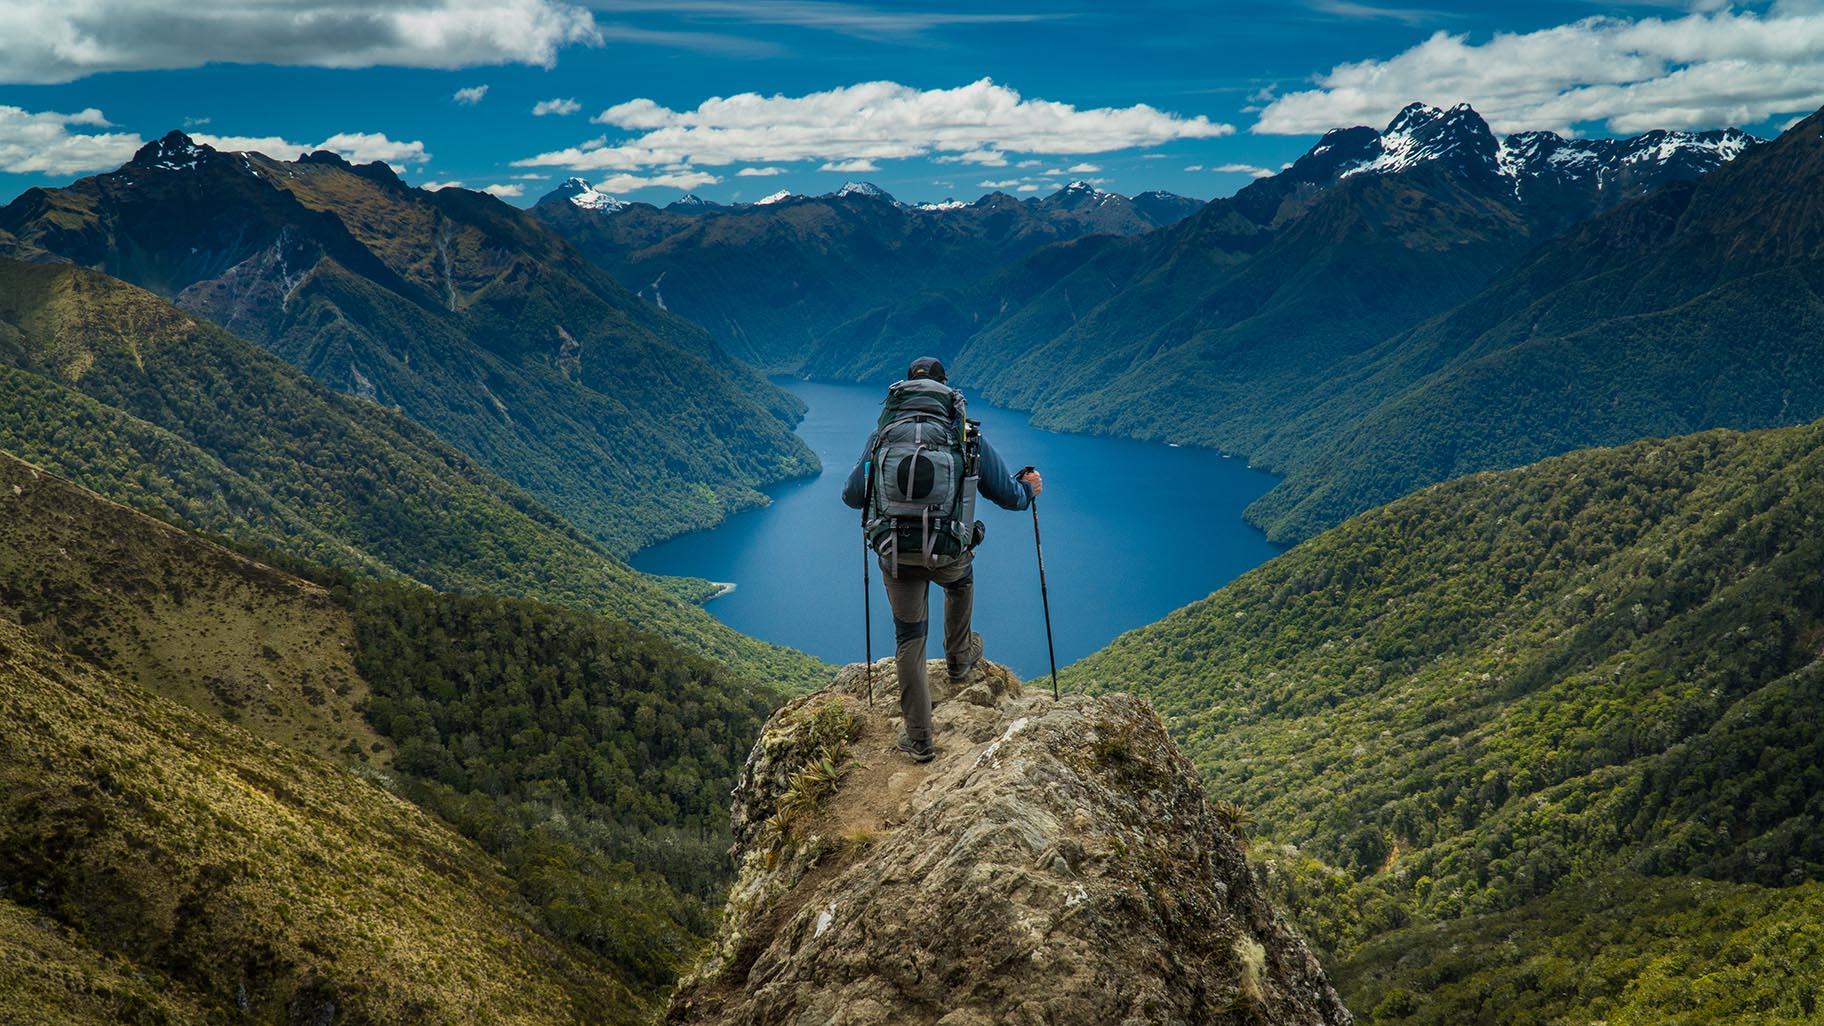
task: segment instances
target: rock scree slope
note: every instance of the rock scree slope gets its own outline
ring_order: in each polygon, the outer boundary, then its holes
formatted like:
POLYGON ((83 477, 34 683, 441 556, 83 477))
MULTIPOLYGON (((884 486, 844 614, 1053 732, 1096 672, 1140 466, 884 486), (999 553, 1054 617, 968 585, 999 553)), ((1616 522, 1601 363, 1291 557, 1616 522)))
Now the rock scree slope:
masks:
POLYGON ((954 687, 939 660, 930 664, 939 747, 937 760, 917 766, 893 750, 898 727, 890 659, 874 665, 875 705, 866 703, 863 663, 844 667, 831 685, 776 711, 755 744, 734 795, 735 855, 740 867, 721 929, 705 959, 683 982, 666 1015, 673 1024, 938 1024, 942 1026, 1257 1023, 1344 1024, 1352 1021, 1312 954, 1262 894, 1225 805, 1206 798, 1193 765, 1172 744, 1150 705, 1130 697, 1031 694, 1004 668, 987 663, 977 679, 954 687))

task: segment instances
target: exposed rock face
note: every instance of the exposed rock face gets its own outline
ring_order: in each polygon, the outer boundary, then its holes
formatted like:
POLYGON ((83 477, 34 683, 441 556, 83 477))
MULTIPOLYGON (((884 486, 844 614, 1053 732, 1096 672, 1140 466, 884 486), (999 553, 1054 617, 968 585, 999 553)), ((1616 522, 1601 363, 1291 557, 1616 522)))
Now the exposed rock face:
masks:
POLYGON ((881 1023, 953 1026, 1254 1023, 1345 1024, 1351 1020, 1315 960, 1257 888, 1238 841, 1149 706, 1133 698, 1024 693, 1012 674, 989 663, 976 683, 953 689, 939 660, 930 664, 940 755, 922 767, 893 750, 898 726, 891 662, 874 666, 875 707, 866 705, 862 664, 846 667, 829 688, 783 707, 768 723, 745 768, 733 808, 740 873, 714 948, 678 991, 668 1014, 669 1023, 798 1026, 881 1023))

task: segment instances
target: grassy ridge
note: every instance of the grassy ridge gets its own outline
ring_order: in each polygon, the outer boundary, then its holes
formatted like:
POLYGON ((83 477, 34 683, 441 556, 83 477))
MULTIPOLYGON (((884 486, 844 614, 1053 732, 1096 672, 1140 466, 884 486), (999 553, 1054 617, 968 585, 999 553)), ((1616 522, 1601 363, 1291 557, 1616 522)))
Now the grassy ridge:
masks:
MULTIPOLYGON (((0 619, 0 708, 11 726, 0 748, 0 875, 9 896, 77 929, 89 944, 171 977, 216 1008, 240 1007, 254 1020, 277 1021, 331 1017, 370 1022, 531 1023, 639 1020, 644 1008, 608 971, 546 940, 515 908, 510 884, 483 854, 430 817, 364 780, 48 650, 19 626, 0 619)), ((29 980, 9 987, 48 989, 29 980)))
MULTIPOLYGON (((1068 672, 1077 687, 1134 687, 1157 701, 1217 794, 1251 809, 1282 890, 1348 979, 1375 957, 1382 990, 1405 989, 1424 998, 1386 1022, 1450 1010, 1502 973, 1500 960, 1456 962, 1464 989, 1430 992, 1422 966, 1371 953, 1375 939, 1414 924, 1440 924, 1413 940, 1465 935, 1474 916, 1503 915, 1554 941, 1548 949, 1575 962, 1623 959, 1632 941, 1559 923, 1562 889, 1622 871, 1670 881, 1702 878, 1786 889, 1824 879, 1824 545, 1824 423, 1749 434, 1718 432, 1573 454, 1510 473, 1479 475, 1431 488, 1349 521, 1155 625, 1126 635, 1068 672)), ((1640 978, 1618 969, 1591 992, 1617 1000, 1640 978)), ((1779 979, 1795 989, 1820 987, 1815 962, 1779 979)), ((1759 1007, 1744 990, 1738 1012, 1759 1007)))
MULTIPOLYGON (((234 553, 0 453, 0 616, 46 653, 59 646, 91 674, 110 673, 146 689, 145 704, 119 707, 124 729, 160 731, 161 701, 180 704, 224 726, 231 723, 318 761, 320 772, 374 782, 432 812, 494 857, 479 861, 512 886, 500 909, 566 958, 587 963, 647 1000, 662 993, 711 929, 729 874, 726 798, 747 747, 779 693, 756 687, 722 665, 601 616, 519 600, 437 593, 409 581, 380 581, 323 568, 309 568, 321 586, 234 553)), ((161 890, 155 851, 135 842, 103 852, 96 872, 139 879, 141 892, 104 921, 75 918, 62 901, 45 906, 38 874, 57 872, 63 855, 46 853, 43 863, 0 865, 0 902, 13 895, 73 929, 65 973, 93 976, 87 949, 129 956, 121 977, 101 986, 125 1002, 145 973, 192 977, 206 948, 177 950, 168 962, 152 962, 118 940, 122 932, 157 929, 158 907, 187 901, 209 914, 232 914, 234 896, 183 898, 183 882, 161 890)), ((77 765, 26 786, 30 803, 17 807, 19 836, 36 845, 66 811, 109 789, 114 768, 77 765)), ((68 741, 54 719, 8 720, 21 739, 18 757, 68 741)), ((286 867, 282 860, 243 866, 248 888, 286 867)), ((0 670, 6 688, 36 687, 29 666, 0 670)), ((271 749, 248 749, 239 768, 212 766, 218 773, 246 775, 271 749)), ((216 844, 174 820, 172 844, 216 844)), ((270 945, 270 923, 250 923, 243 941, 270 945)), ((400 912, 401 928, 434 933, 441 925, 400 912)), ((174 813, 157 802, 143 811, 153 823, 172 820, 174 813)), ((262 770, 281 789, 292 760, 262 770)), ((51 953, 57 931, 28 943, 51 953)), ((370 830, 399 830, 377 812, 370 830)), ((219 757, 207 748, 195 753, 200 767, 219 757)), ((21 762, 15 780, 27 784, 31 763, 21 762)), ((18 984, 43 997, 42 979, 18 984)), ((220 1007, 220 989, 197 1003, 220 1007)), ((434 867, 448 855, 420 853, 434 867)))

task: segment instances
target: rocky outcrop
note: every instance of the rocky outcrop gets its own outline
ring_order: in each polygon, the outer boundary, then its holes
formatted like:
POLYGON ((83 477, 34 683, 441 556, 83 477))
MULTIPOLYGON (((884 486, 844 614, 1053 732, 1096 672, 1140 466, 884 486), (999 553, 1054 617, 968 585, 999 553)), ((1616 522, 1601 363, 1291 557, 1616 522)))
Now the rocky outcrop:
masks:
POLYGON ((831 686, 780 709, 757 741, 734 796, 738 877, 714 947, 679 989, 668 1012, 668 1023, 767 1026, 934 1024, 941 1026, 1257 1023, 1344 1024, 1351 1020, 1310 952, 1265 898, 1246 862, 1242 843, 1148 705, 1131 697, 1029 694, 1009 672, 990 664, 968 687, 952 687, 939 660, 931 663, 940 756, 919 766, 893 750, 898 726, 890 661, 873 668, 876 705, 867 704, 862 664, 843 669, 831 686))

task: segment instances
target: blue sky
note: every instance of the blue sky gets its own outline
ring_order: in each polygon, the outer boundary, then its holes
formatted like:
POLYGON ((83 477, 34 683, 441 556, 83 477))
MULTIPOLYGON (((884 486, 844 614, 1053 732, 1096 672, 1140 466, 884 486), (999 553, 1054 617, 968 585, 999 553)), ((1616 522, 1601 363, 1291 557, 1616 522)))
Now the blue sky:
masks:
POLYGON ((282 157, 326 143, 356 159, 388 159, 413 183, 460 182, 526 205, 571 173, 606 183, 617 194, 664 203, 687 188, 713 200, 754 199, 778 189, 823 193, 849 179, 872 180, 903 199, 973 198, 992 188, 1040 195, 1075 177, 1129 194, 1157 187, 1199 197, 1224 195, 1302 152, 1324 126, 1385 122, 1405 101, 1472 102, 1502 130, 1540 127, 1591 135, 1737 124, 1766 135, 1824 103, 1824 14, 1809 0, 1738 6, 1620 3, 1398 5, 1349 0, 1260 3, 1126 2, 861 3, 826 0, 421 0, 375 6, 346 0, 195 0, 163 7, 145 0, 98 0, 82 5, 0 6, 10 30, 0 34, 0 198, 117 165, 137 142, 176 127, 282 157))

